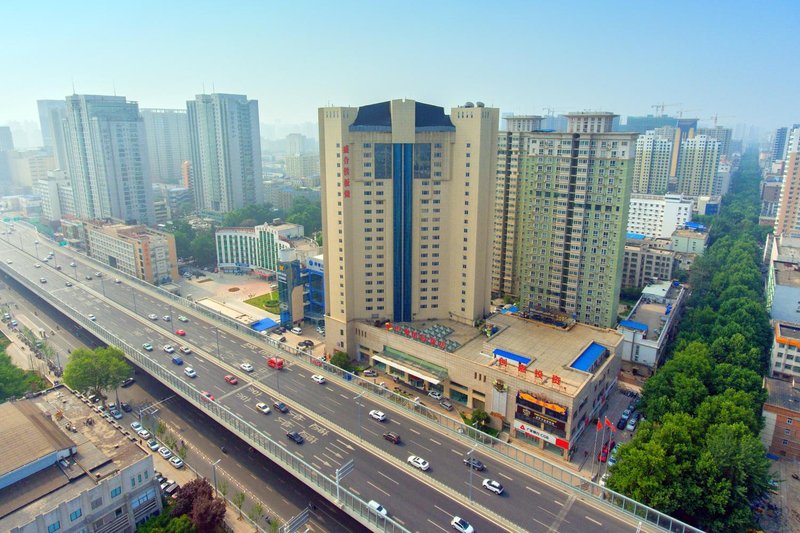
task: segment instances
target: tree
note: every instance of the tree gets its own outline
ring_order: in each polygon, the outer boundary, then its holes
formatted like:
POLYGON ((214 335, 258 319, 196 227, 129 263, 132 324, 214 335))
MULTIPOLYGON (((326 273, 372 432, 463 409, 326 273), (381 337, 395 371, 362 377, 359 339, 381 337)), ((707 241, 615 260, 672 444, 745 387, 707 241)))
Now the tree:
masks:
POLYGON ((222 494, 223 498, 227 498, 227 495, 229 491, 229 485, 226 479, 224 477, 219 481, 218 486, 218 490, 220 494, 222 494))
POLYGON ((752 434, 758 435, 763 425, 763 419, 756 410, 760 410, 761 402, 755 401, 752 395, 744 391, 732 389, 727 389, 720 394, 707 397, 697 409, 697 419, 706 427, 718 424, 742 424, 750 430, 752 434))
POLYGON ((172 516, 179 516, 191 513, 194 506, 195 502, 203 500, 212 500, 213 489, 205 478, 195 478, 182 486, 178 489, 176 499, 171 511, 172 516))
POLYGON ((264 510, 263 506, 259 501, 255 501, 252 505, 250 510, 248 513, 248 517, 257 525, 264 516, 264 510))
POLYGON ((102 395, 106 391, 114 389, 120 385, 131 373, 131 369, 126 362, 121 351, 117 347, 109 346, 92 350, 80 348, 73 351, 64 370, 63 380, 71 389, 102 395))
POLYGON ((159 420, 156 425, 155 430, 155 434, 161 439, 166 432, 167 430, 167 427, 165 423, 161 420, 159 420))
POLYGON ((210 498, 195 500, 191 513, 191 519, 198 533, 215 533, 223 523, 226 510, 225 504, 223 498, 210 498))
POLYGON ((0 350, 0 403, 11 397, 20 397, 29 392, 45 389, 46 385, 43 379, 37 374, 33 372, 29 372, 15 366, 9 356, 2 350, 0 350))
POLYGON ((188 454, 188 449, 186 445, 182 445, 177 448, 176 453, 184 462, 188 454))
POLYGON ((164 512, 147 520, 144 524, 139 525, 136 529, 137 533, 194 533, 195 529, 188 515, 183 515, 178 517, 174 517, 168 512, 164 512))
POLYGON ((208 266, 216 264, 216 246, 214 234, 214 229, 198 233, 191 243, 191 253, 195 260, 195 264, 201 266, 208 266))
POLYGON ((233 503, 239 512, 239 519, 243 518, 242 517, 242 509, 245 499, 245 494, 239 490, 233 497, 232 500, 233 503))
POLYGON ((353 366, 350 359, 349 355, 345 352, 339 351, 335 351, 333 355, 330 360, 330 364, 338 367, 346 371, 351 372, 353 371, 353 366))
POLYGON ((475 409, 472 413, 471 419, 473 424, 475 424, 478 426, 484 426, 489 418, 489 414, 485 410, 479 409, 475 409))

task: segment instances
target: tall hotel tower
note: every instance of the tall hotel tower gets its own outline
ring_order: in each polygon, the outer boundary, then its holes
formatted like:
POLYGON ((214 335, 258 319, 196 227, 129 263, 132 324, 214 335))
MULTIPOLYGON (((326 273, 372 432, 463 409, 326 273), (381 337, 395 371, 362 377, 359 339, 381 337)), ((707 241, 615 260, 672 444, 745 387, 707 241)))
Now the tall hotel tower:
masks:
POLYGON ((359 339, 354 338, 356 321, 377 320, 404 322, 431 319, 449 319, 467 324, 474 324, 489 313, 496 155, 499 110, 469 103, 446 114, 443 108, 409 100, 394 100, 357 108, 331 107, 319 109, 323 223, 325 263, 326 342, 328 351, 342 350, 354 357, 359 339))

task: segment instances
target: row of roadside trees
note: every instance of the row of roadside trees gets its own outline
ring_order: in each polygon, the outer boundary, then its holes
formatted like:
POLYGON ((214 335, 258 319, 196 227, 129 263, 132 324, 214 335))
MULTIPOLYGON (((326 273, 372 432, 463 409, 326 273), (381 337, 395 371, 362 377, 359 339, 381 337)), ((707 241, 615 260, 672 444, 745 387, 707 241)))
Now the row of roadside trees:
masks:
POLYGON ((759 171, 755 156, 747 154, 733 180, 731 192, 724 198, 722 212, 713 219, 710 234, 711 247, 693 265, 689 281, 692 293, 669 359, 659 371, 645 383, 640 408, 646 420, 631 441, 620 449, 617 464, 612 467, 608 487, 652 507, 709 531, 744 531, 755 524, 750 504, 768 490, 769 462, 758 435, 763 425, 761 410, 765 397, 761 379, 768 369, 771 330, 763 293, 761 257, 764 240, 770 228, 758 227, 759 201, 759 171))

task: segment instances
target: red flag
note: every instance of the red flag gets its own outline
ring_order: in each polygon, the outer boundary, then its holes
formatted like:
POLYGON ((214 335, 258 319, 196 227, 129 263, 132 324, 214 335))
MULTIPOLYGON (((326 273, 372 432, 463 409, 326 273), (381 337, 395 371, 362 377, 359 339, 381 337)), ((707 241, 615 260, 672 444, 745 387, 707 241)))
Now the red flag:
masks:
POLYGON ((601 422, 598 417, 597 427, 597 431, 601 431, 602 429, 602 422, 601 422))
POLYGON ((616 428, 612 422, 606 417, 605 418, 605 424, 611 429, 612 433, 615 433, 616 432, 616 428))

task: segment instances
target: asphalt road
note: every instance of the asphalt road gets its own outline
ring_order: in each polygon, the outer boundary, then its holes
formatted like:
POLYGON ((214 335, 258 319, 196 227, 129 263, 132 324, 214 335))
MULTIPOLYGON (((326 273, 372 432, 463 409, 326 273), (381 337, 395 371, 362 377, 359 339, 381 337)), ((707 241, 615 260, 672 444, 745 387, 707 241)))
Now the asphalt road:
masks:
POLYGON ((0 234, 0 256, 13 262, 2 266, 37 282, 41 276, 48 280, 42 287, 64 299, 83 313, 96 315, 99 323, 138 347, 147 341, 155 346, 151 355, 169 364, 170 358, 161 348, 166 344, 188 344, 194 353, 184 357, 184 367, 173 366, 176 373, 199 389, 210 392, 222 403, 329 475, 349 459, 355 459, 355 468, 344 484, 364 499, 377 499, 407 528, 418 531, 448 530, 451 517, 457 513, 474 525, 477 531, 497 531, 498 525, 381 457, 336 432, 340 426, 385 453, 404 461, 410 455, 418 455, 429 461, 432 468, 423 476, 431 476, 465 496, 471 494, 474 499, 529 531, 632 531, 634 527, 599 511, 570 494, 490 457, 479 457, 487 466, 486 472, 474 472, 470 489, 469 470, 462 462, 469 448, 443 434, 433 434, 399 412, 377 405, 365 396, 356 402, 351 391, 330 381, 321 386, 311 380, 311 372, 287 359, 288 366, 281 371, 268 368, 264 359, 276 350, 258 345, 218 329, 215 324, 186 310, 178 310, 146 291, 124 283, 116 284, 112 272, 98 280, 94 265, 85 265, 80 257, 42 240, 38 246, 38 257, 45 257, 50 249, 56 252, 56 260, 35 269, 36 260, 16 248, 22 243, 26 252, 34 254, 34 233, 18 227, 9 244, 0 234), (272 395, 255 385, 256 381, 280 393, 290 406, 290 413, 262 415, 254 407, 258 401, 272 402, 272 395), (256 367, 253 373, 238 371, 239 385, 230 385, 222 378, 227 372, 216 364, 215 357, 234 367, 246 361, 256 367), (501 482, 507 491, 498 497, 479 486, 484 477, 501 482), (403 441, 398 447, 381 438, 387 428, 400 434, 403 441), (307 441, 300 447, 284 437, 287 431, 299 431, 307 441), (380 409, 386 413, 389 421, 381 423, 367 416, 370 409, 380 409), (291 409, 297 403, 320 415, 314 420, 291 409), (186 365, 191 365, 199 374, 193 379, 182 374, 186 365), (188 323, 176 322, 179 313, 189 317, 188 323), (187 332, 183 339, 173 333, 179 327, 187 332), (118 310, 108 299, 128 309, 128 313, 118 310), (158 315, 157 321, 145 318, 152 313, 158 315), (174 321, 164 322, 163 315, 171 315, 174 321), (52 265, 62 265, 60 274, 52 265), (86 274, 93 274, 93 280, 85 280, 86 274), (68 278, 74 286, 64 286, 68 278), (97 292, 86 291, 84 285, 97 292), (68 266, 74 259, 76 267, 68 266))

